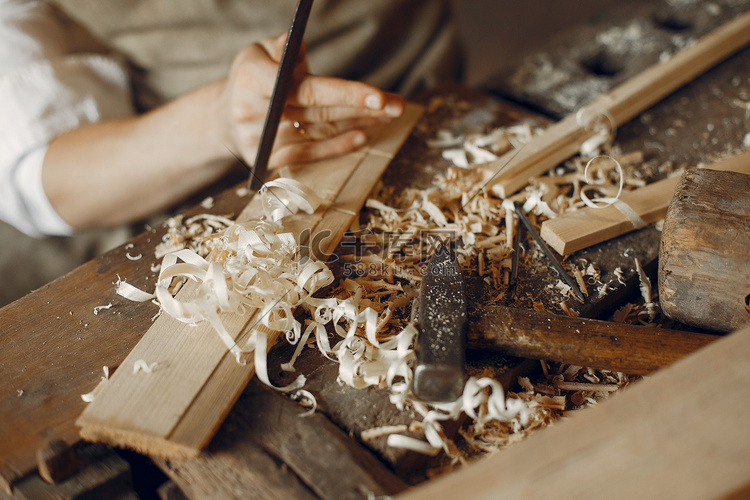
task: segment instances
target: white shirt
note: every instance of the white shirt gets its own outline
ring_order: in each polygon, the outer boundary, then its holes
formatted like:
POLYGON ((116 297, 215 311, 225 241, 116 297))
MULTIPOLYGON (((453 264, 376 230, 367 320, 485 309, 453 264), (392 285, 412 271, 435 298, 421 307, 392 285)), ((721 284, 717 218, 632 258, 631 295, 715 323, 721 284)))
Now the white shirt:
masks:
POLYGON ((72 229, 57 213, 45 194, 42 184, 42 166, 48 145, 55 137, 85 124, 134 114, 125 65, 116 55, 102 53, 102 49, 91 39, 80 35, 57 9, 43 2, 26 0, 0 0, 0 218, 31 236, 72 234, 72 229))

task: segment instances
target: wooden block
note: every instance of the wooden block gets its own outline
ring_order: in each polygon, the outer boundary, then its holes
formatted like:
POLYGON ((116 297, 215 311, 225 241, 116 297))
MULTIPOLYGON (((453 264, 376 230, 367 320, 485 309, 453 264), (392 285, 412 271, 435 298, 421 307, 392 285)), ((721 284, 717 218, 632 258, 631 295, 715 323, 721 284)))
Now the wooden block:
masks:
POLYGON ((696 170, 683 174, 664 222, 659 269, 659 285, 661 308, 669 317, 687 324, 718 331, 730 331, 750 322, 750 197, 750 175, 740 173, 709 170, 696 170))
POLYGON ((588 498, 627 499, 640 498, 679 498, 685 500, 745 498, 750 490, 750 426, 746 425, 749 407, 747 395, 750 384, 750 328, 745 328, 709 346, 640 382, 595 407, 580 412, 509 448, 407 492, 401 496, 401 500, 431 500, 435 498, 573 499, 588 498))
POLYGON ((716 335, 711 335, 564 316, 499 306, 491 306, 471 311, 467 343, 469 348, 499 350, 511 356, 552 361, 600 369, 623 372, 630 375, 644 375, 665 367, 718 339, 716 335))
POLYGON ((170 480, 166 480, 157 490, 157 494, 160 500, 187 500, 187 498, 177 485, 177 484, 170 480))
MULTIPOLYGON (((565 213, 558 217, 546 221, 542 224, 540 235, 555 250, 562 255, 567 255, 590 246, 616 237, 636 229, 627 216, 614 206, 598 209, 587 207, 577 211, 565 213)), ((629 206, 648 224, 655 222, 664 218, 679 180, 677 176, 652 183, 633 191, 623 193, 620 199, 629 206)), ((746 152, 704 167, 710 169, 750 173, 750 152, 746 152)))
MULTIPOLYGON (((14 487, 13 498, 33 500, 45 498, 62 500, 66 499, 109 498, 116 500, 132 500, 138 498, 133 490, 130 464, 112 450, 100 444, 84 444, 75 448, 75 460, 80 466, 78 472, 67 478, 57 481, 53 485, 46 482, 38 475, 32 474, 18 482, 14 487)), ((0 497, 7 498, 1 494, 0 497)))
MULTIPOLYGON (((103 441, 115 445, 131 447, 148 454, 175 458, 195 456, 209 441, 254 372, 252 361, 243 366, 238 365, 208 324, 192 327, 162 314, 115 373, 93 403, 88 406, 77 422, 85 439, 103 441), (134 364, 139 359, 157 363, 157 370, 147 376, 132 373, 134 364)), ((400 119, 381 129, 371 142, 366 153, 356 152, 334 172, 325 161, 308 165, 296 173, 296 178, 317 192, 329 190, 334 202, 323 212, 291 216, 283 222, 285 228, 299 234, 313 227, 310 238, 324 230, 333 235, 326 248, 330 252, 362 205, 377 179, 421 115, 421 106, 409 105, 400 119)), ((236 341, 247 328, 257 327, 252 313, 246 317, 223 315, 222 319, 227 330, 236 341)), ((255 199, 241 215, 243 219, 260 214, 260 199, 255 199)), ((192 287, 186 284, 177 296, 188 298, 192 287)))
POLYGON ((37 449, 37 460, 38 470, 40 477, 50 484, 56 483, 68 478, 78 471, 78 466, 73 449, 61 440, 54 440, 46 443, 37 449))

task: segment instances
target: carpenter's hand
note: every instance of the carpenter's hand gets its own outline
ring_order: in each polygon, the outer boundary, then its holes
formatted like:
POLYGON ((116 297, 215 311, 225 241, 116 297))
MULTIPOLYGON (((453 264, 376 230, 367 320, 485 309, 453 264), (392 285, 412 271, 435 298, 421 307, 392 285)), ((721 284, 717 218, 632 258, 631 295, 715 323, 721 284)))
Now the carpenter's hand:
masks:
MULTIPOLYGON (((343 154, 362 146, 367 138, 363 129, 390 120, 403 112, 404 102, 402 98, 363 83, 328 77, 316 76, 308 74, 303 45, 295 70, 295 75, 269 163, 273 167, 310 161, 343 154)), ((286 37, 283 36, 245 47, 235 58, 222 97, 225 129, 223 134, 228 146, 241 155, 249 165, 254 161, 261 135, 286 37)))

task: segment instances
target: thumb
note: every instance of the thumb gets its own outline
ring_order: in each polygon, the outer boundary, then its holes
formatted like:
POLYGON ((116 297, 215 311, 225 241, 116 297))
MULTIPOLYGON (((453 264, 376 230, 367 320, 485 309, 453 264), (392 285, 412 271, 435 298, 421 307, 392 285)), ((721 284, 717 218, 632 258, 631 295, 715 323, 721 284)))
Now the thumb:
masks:
MULTIPOLYGON (((268 53, 272 60, 278 63, 281 61, 288 36, 288 34, 284 33, 276 38, 268 40, 264 44, 268 53)), ((297 65, 304 64, 306 65, 306 56, 307 54, 306 43, 303 41, 300 47, 296 63, 297 65)))

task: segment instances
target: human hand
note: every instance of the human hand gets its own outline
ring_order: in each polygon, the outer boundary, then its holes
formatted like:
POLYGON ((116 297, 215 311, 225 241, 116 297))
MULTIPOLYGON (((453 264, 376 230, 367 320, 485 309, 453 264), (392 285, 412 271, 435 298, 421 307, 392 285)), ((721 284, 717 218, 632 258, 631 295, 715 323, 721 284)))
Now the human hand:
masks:
MULTIPOLYGON (((403 112, 405 102, 398 95, 387 93, 367 84, 329 77, 311 75, 308 71, 303 44, 296 64, 292 84, 269 162, 270 167, 306 162, 344 154, 365 144, 367 138, 364 128, 392 120, 403 112)), ((236 57, 225 84, 220 111, 223 115, 223 138, 227 141, 226 145, 250 164, 254 161, 262 131, 286 37, 282 36, 245 47, 236 57)))

